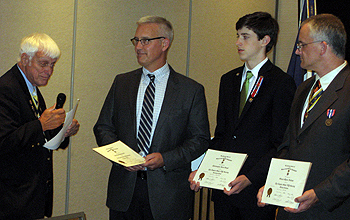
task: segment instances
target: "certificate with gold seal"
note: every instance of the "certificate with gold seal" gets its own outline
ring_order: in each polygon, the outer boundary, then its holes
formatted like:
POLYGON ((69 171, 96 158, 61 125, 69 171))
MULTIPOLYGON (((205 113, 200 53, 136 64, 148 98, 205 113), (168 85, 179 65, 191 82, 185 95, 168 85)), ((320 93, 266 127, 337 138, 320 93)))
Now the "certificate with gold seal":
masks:
POLYGON ((128 167, 145 163, 145 159, 140 155, 128 146, 122 142, 118 141, 111 144, 107 145, 101 147, 93 148, 94 151, 100 154, 108 159, 126 167, 128 167))
POLYGON ((224 190, 224 188, 229 189, 228 184, 236 178, 247 157, 247 154, 221 151, 216 150, 208 149, 200 165, 194 178, 194 181, 199 182, 200 186, 215 189, 224 190))
POLYGON ((312 165, 312 163, 308 162, 299 161, 282 159, 272 158, 271 162, 262 197, 262 202, 264 203, 276 205, 284 207, 288 207, 298 209, 299 204, 294 201, 295 198, 302 195, 304 190, 305 185, 312 165))

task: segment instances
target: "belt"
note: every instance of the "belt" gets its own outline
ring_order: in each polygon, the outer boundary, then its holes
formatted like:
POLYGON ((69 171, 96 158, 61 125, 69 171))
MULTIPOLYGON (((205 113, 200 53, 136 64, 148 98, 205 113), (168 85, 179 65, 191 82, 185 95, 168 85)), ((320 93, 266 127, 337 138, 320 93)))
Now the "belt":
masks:
POLYGON ((147 180, 147 171, 137 171, 137 177, 141 178, 143 180, 147 180))

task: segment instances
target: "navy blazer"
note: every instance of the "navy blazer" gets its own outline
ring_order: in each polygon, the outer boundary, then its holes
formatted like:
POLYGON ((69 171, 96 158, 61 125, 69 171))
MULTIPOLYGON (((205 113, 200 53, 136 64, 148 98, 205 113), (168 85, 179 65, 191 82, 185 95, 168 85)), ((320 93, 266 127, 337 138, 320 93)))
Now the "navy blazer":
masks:
MULTIPOLYGON (((42 146, 45 144, 45 136, 48 140, 55 135, 50 131, 43 133, 42 126, 35 113, 35 107, 32 102, 32 99, 24 79, 19 70, 17 65, 15 65, 0 78, 0 219, 33 219, 42 218, 45 216, 51 216, 52 212, 53 190, 52 152, 42 146)), ((47 108, 43 98, 38 88, 39 110, 40 114, 47 108)), ((64 148, 68 146, 68 138, 61 144, 60 148, 64 148)))
POLYGON ((245 207, 247 206, 256 207, 256 197, 258 189, 264 185, 271 158, 276 154, 277 148, 282 142, 284 133, 288 124, 290 109, 296 88, 294 80, 280 69, 268 60, 260 69, 258 75, 258 79, 262 80, 260 88, 255 95, 253 90, 248 99, 239 118, 240 91, 242 76, 244 66, 235 69, 223 75, 220 82, 219 101, 217 115, 217 126, 215 132, 215 136, 211 143, 210 148, 225 151, 249 154, 247 159, 238 175, 245 175, 253 183, 238 194, 228 196, 221 191, 214 190, 213 195, 213 201, 220 198, 227 198, 230 202, 234 202, 239 207, 245 207))
MULTIPOLYGON (((151 210, 155 219, 187 219, 191 218, 194 192, 189 188, 188 177, 191 171, 191 162, 207 150, 210 136, 206 102, 203 86, 191 79, 177 73, 170 66, 170 74, 161 110, 154 134, 149 153, 157 152, 161 153, 165 164, 165 169, 161 168, 147 171, 147 179, 151 210)), ((136 103, 138 90, 142 72, 142 68, 123 74, 117 75, 103 105, 99 118, 94 127, 94 131, 99 147, 120 140, 138 153, 136 127, 136 103)), ((130 204, 135 187, 136 177, 136 172, 129 172, 122 166, 114 163, 110 174, 108 187, 107 206, 116 211, 126 211, 130 204)))

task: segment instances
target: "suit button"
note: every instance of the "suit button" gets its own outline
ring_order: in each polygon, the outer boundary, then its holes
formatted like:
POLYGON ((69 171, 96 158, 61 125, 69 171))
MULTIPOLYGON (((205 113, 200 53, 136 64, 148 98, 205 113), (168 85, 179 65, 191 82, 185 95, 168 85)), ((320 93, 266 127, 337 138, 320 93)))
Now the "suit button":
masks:
POLYGON ((48 156, 47 160, 50 161, 50 158, 48 156))
POLYGON ((232 139, 236 139, 238 137, 234 136, 233 137, 232 139))
POLYGON ((298 139, 296 140, 297 144, 300 144, 301 143, 300 139, 298 139))
POLYGON ((40 146, 40 143, 38 141, 37 146, 40 146))
POLYGON ((34 145, 30 146, 33 148, 36 146, 34 145))

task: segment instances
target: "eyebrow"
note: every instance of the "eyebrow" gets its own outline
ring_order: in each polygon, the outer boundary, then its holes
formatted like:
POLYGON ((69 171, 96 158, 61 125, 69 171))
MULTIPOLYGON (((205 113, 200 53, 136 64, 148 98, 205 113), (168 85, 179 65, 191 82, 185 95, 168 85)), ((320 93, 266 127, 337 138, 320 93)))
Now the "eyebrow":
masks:
POLYGON ((238 37, 240 35, 246 36, 250 36, 252 34, 246 33, 240 33, 242 34, 237 33, 238 37))

